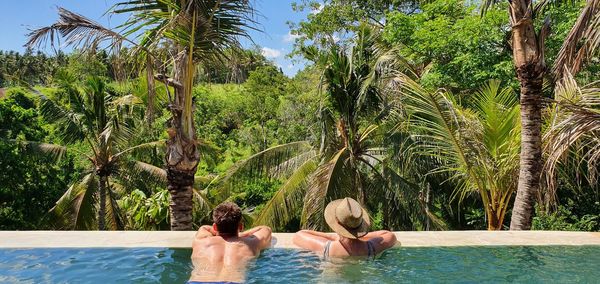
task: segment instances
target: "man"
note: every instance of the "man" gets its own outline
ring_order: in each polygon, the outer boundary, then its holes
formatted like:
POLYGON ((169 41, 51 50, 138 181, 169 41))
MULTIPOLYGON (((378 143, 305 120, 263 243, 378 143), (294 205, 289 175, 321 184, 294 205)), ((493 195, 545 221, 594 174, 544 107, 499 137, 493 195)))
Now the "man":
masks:
POLYGON ((239 233, 243 229, 241 209, 235 204, 228 201, 217 206, 213 212, 213 226, 204 225, 198 230, 192 245, 193 251, 191 256, 194 267, 189 283, 229 283, 244 282, 246 265, 251 260, 259 255, 261 251, 269 246, 271 242, 271 228, 264 226, 256 227, 244 232, 239 233))
POLYGON ((370 222, 368 214, 360 205, 357 201, 351 198, 345 198, 331 201, 326 208, 324 213, 326 222, 335 233, 333 234, 307 230, 303 230, 296 233, 293 238, 294 244, 301 248, 311 250, 323 256, 324 259, 352 256, 366 256, 369 258, 373 258, 381 252, 397 244, 396 236, 392 232, 383 230, 381 231, 369 232, 370 222))

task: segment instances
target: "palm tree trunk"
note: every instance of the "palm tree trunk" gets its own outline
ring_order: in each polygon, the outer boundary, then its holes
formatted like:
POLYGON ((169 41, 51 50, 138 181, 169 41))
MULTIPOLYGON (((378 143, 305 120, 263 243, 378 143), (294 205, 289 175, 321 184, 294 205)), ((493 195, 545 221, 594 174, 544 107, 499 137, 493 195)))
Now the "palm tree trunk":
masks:
POLYGON ((154 111, 155 99, 156 95, 155 84, 153 70, 153 61, 152 56, 146 55, 146 74, 148 94, 147 103, 146 116, 146 120, 149 126, 153 123, 155 110, 154 111))
POLYGON ((492 231, 501 230, 502 228, 502 224, 500 220, 497 216, 496 212, 493 210, 488 210, 487 215, 488 226, 487 229, 488 231, 492 231))
POLYGON ((192 189, 194 181, 194 177, 197 167, 199 159, 199 154, 196 145, 196 141, 195 128, 193 124, 192 90, 193 72, 193 66, 188 59, 188 55, 183 52, 177 59, 175 63, 175 73, 174 78, 175 84, 175 96, 174 100, 169 107, 172 114, 171 126, 168 130, 169 138, 167 142, 166 154, 168 189, 171 195, 170 212, 171 230, 192 230, 192 209, 193 205, 192 196, 192 189))
POLYGON ((180 171, 170 168, 167 171, 168 183, 167 187, 171 195, 171 199, 169 204, 170 212, 171 231, 192 230, 193 191, 194 173, 190 173, 189 171, 180 171))
POLYGON ((106 208, 106 190, 107 180, 106 176, 100 176, 99 179, 98 183, 99 191, 99 202, 100 200, 98 215, 98 229, 101 230, 106 230, 105 226, 106 208))
POLYGON ((487 199, 489 204, 485 205, 486 207, 486 217, 488 225, 486 230, 492 231, 497 230, 501 230, 503 225, 504 214, 502 211, 502 205, 494 194, 489 194, 487 199))
MULTIPOLYGON (((522 123, 521 138, 520 170, 516 197, 512 213, 510 230, 529 230, 531 227, 532 218, 534 210, 535 197, 539 190, 542 165, 541 144, 541 124, 542 126, 541 112, 542 72, 524 69, 519 76, 521 83, 521 96, 520 100, 521 108, 521 125, 522 123)), ((535 69, 535 65, 527 67, 535 69)))
POLYGON ((516 199, 513 207, 510 230, 530 230, 534 206, 534 196, 538 193, 542 165, 541 148, 541 103, 542 81, 545 70, 543 46, 543 40, 538 40, 535 32, 529 0, 510 1, 509 11, 512 28, 512 39, 513 57, 518 79, 520 83, 521 123, 522 127, 521 136, 520 168, 516 199))

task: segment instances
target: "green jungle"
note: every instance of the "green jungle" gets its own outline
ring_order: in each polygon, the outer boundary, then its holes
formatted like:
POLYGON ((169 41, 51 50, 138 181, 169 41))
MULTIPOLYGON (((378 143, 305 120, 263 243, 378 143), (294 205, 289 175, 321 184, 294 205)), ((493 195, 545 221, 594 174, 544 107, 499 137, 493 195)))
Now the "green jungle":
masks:
POLYGON ((327 230, 322 211, 329 201, 349 196, 363 204, 373 220, 373 229, 408 230, 555 230, 600 231, 600 191, 598 186, 600 141, 600 0, 563 1, 361 0, 300 1, 291 7, 298 12, 319 7, 318 13, 310 13, 304 21, 289 23, 295 42, 291 57, 308 63, 292 78, 262 54, 259 46, 240 44, 251 29, 260 29, 252 1, 184 0, 150 0, 120 2, 107 12, 131 16, 115 30, 108 29, 73 11, 59 8, 56 22, 30 32, 26 52, 0 51, 0 230, 190 230, 211 222, 211 208, 224 201, 236 202, 243 210, 246 225, 270 225, 277 232, 294 232, 302 228, 327 230))

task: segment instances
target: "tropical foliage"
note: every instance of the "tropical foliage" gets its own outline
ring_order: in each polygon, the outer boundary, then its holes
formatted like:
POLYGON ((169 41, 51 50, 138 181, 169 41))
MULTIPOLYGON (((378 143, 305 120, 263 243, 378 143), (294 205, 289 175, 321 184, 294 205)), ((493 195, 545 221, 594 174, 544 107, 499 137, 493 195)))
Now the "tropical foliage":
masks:
MULTIPOLYGON (((127 158, 129 154, 135 150, 147 147, 156 147, 159 142, 150 142, 132 146, 130 142, 135 134, 135 120, 128 113, 136 107, 136 98, 129 96, 117 97, 108 90, 104 80, 91 76, 81 89, 66 82, 63 88, 65 97, 62 103, 40 94, 40 110, 45 119, 54 123, 57 135, 64 144, 82 143, 74 151, 88 162, 88 167, 80 174, 80 178, 71 185, 50 211, 55 217, 56 227, 67 229, 123 229, 123 223, 119 208, 116 203, 117 196, 125 194, 135 178, 155 177, 158 169, 148 164, 127 158)), ((61 155, 69 148, 52 144, 41 144, 33 142, 24 142, 45 152, 49 152, 55 155, 61 155)))
POLYGON ((432 157, 440 163, 431 169, 431 173, 448 172, 451 178, 458 182, 455 194, 461 200, 471 192, 478 192, 483 203, 489 231, 502 229, 503 220, 510 203, 511 197, 516 188, 518 166, 519 142, 519 110, 515 95, 510 88, 501 89, 498 81, 491 81, 472 97, 472 108, 466 108, 458 104, 451 95, 441 90, 433 92, 428 91, 407 77, 399 77, 400 91, 401 118, 396 130, 410 133, 413 141, 407 150, 418 155, 426 155, 432 157))
POLYGON ((400 230, 507 229, 598 230, 600 203, 598 191, 598 76, 599 1, 552 2, 542 1, 388 1, 300 1, 291 8, 310 12, 305 19, 289 25, 295 48, 291 55, 308 64, 293 77, 284 75, 281 68, 264 57, 258 45, 242 49, 240 41, 257 25, 254 8, 249 1, 176 0, 121 1, 108 12, 128 15, 129 19, 115 29, 108 29, 82 15, 60 8, 58 22, 32 31, 26 53, 0 52, 0 229, 67 229, 188 230, 210 221, 212 206, 226 200, 242 206, 246 224, 267 224, 282 232, 303 228, 328 229, 323 220, 323 209, 330 200, 350 196, 362 203, 372 218, 374 227, 400 230), (77 50, 53 55, 35 52, 32 48, 54 44, 59 40, 77 50))

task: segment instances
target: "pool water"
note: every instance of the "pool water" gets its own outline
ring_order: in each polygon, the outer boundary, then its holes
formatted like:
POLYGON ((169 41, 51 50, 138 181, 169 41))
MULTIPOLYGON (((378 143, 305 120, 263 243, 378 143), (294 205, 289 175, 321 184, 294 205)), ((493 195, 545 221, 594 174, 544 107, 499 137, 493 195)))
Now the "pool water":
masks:
MULTIPOLYGON (((298 283, 416 283, 454 282, 459 283, 503 282, 536 283, 600 283, 600 246, 504 247, 459 247, 401 248, 389 250, 373 261, 355 259, 323 262, 313 253, 290 249, 268 249, 248 268, 247 283, 287 283, 292 281, 298 283)), ((82 249, 0 249, 0 283, 186 283, 192 269, 189 249, 147 248, 124 249, 86 248, 82 249)))

